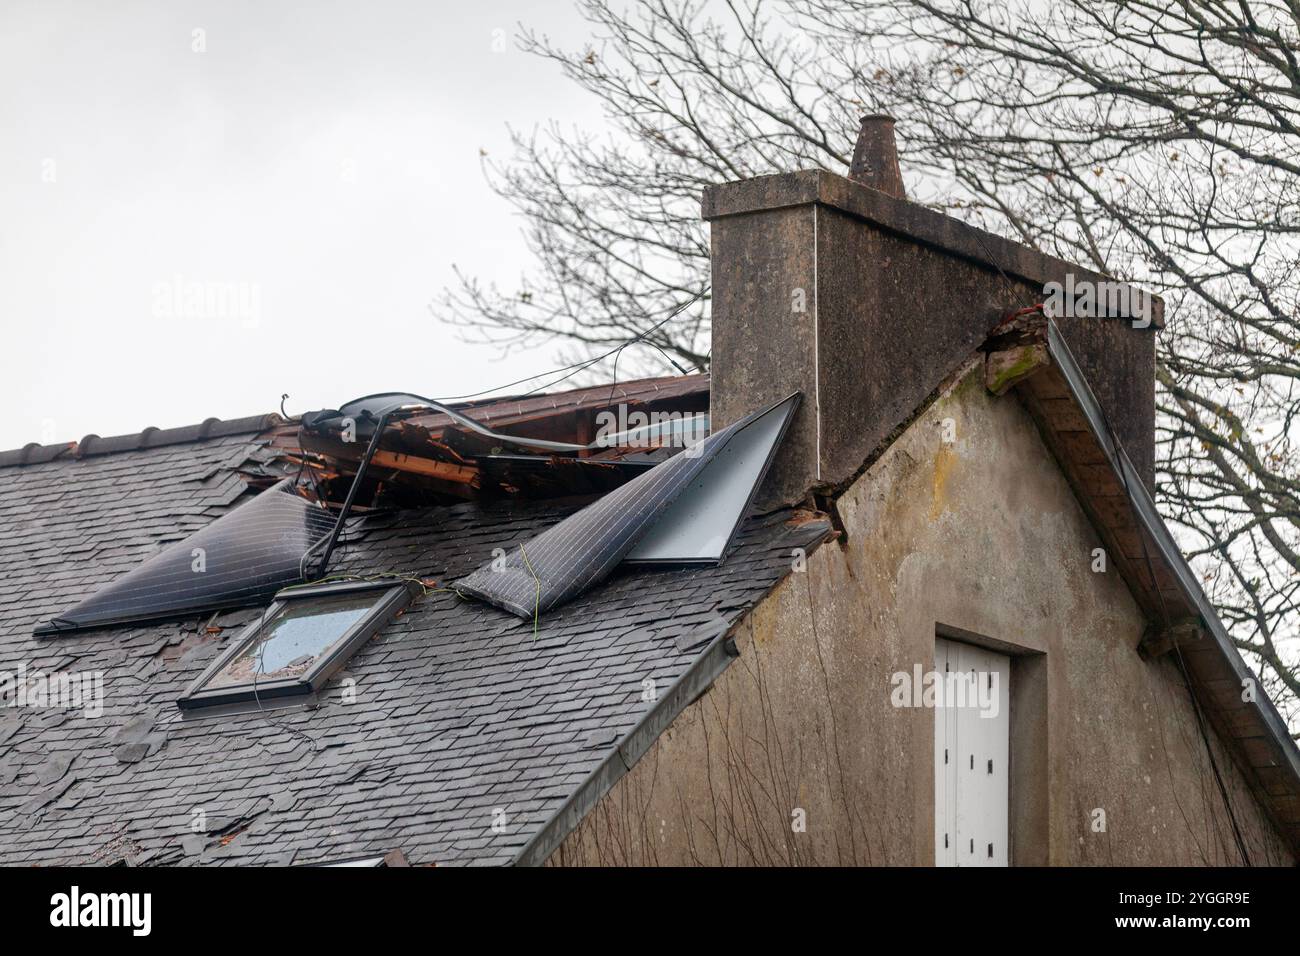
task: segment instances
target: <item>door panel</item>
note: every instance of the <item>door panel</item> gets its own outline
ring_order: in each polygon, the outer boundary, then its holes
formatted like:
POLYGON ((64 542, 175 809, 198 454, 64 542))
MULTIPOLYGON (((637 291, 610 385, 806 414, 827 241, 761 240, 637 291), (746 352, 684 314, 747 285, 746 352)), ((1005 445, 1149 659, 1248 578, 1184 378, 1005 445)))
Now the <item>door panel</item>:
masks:
MULTIPOLYGON (((935 706, 935 845, 936 865, 957 866, 956 821, 956 754, 957 714, 955 708, 935 706)), ((935 673, 944 676, 960 666, 955 643, 937 638, 935 650, 935 673)))
POLYGON ((936 695, 936 803, 936 865, 1007 866, 1009 861, 1009 701, 1010 661, 1007 656, 973 646, 938 638, 936 642, 936 671, 946 679, 936 695))

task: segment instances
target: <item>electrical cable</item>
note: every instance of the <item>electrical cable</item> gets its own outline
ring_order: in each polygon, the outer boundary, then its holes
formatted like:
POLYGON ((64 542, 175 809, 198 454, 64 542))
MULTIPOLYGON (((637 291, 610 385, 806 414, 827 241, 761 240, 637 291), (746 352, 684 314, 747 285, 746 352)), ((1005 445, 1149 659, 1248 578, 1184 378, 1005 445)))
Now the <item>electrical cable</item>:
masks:
MULTIPOLYGON (((700 300, 711 289, 706 286, 667 316, 648 328, 598 356, 575 363, 478 392, 461 395, 442 397, 443 402, 458 401, 476 398, 560 372, 570 372, 570 374, 539 388, 548 388, 647 337, 700 300)), ((688 374, 675 362, 668 356, 670 362, 684 374, 688 374)), ((665 351, 653 343, 648 343, 652 347, 665 351)), ((538 388, 524 394, 533 394, 538 388)))

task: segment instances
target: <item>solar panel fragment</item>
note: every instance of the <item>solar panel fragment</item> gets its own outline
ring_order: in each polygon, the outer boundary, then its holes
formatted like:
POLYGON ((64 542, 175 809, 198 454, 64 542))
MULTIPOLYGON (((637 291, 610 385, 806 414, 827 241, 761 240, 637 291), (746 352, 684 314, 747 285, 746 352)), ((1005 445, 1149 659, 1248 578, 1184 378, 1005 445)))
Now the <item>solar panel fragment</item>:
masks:
POLYGON ((283 587, 301 581, 300 563, 304 554, 333 528, 335 518, 328 510, 296 493, 286 479, 114 580, 72 608, 36 629, 36 633, 47 634, 117 623, 144 621, 221 608, 262 603, 283 587))
POLYGON ((768 466, 771 454, 789 422, 779 406, 767 414, 763 414, 737 432, 717 453, 712 463, 687 486, 623 559, 629 562, 652 563, 717 562, 721 560, 768 466))
POLYGON ((663 522, 670 526, 657 535, 641 560, 688 563, 717 562, 722 558, 754 496, 799 400, 798 393, 727 427, 655 467, 522 545, 500 562, 489 562, 459 581, 456 589, 525 618, 562 604, 602 580, 663 522), (684 494, 684 508, 674 507, 684 494))

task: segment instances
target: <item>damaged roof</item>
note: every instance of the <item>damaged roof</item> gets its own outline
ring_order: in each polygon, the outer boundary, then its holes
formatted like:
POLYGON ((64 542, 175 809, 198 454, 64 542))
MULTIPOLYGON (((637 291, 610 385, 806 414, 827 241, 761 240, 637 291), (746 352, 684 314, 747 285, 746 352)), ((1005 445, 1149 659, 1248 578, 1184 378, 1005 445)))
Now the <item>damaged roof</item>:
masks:
MULTIPOLYGON (((732 553, 720 565, 621 568, 601 584, 529 620, 459 596, 455 584, 496 555, 522 546, 648 467, 630 449, 612 449, 594 483, 583 459, 508 455, 466 437, 450 418, 429 415, 404 423, 380 445, 393 453, 365 481, 330 575, 419 577, 429 591, 361 648, 308 706, 182 716, 175 701, 262 607, 42 639, 31 629, 295 471, 307 473, 324 500, 337 504, 358 470, 360 446, 313 447, 307 430, 273 416, 0 454, 0 571, 10 586, 0 593, 0 698, 13 693, 13 668, 101 680, 103 713, 74 708, 28 707, 0 709, 0 858, 3 863, 315 863, 400 851, 414 864, 541 863, 583 814, 730 661, 728 631, 791 570, 792 549, 810 551, 833 534, 824 514, 786 508, 745 520, 732 553), (474 470, 473 494, 463 498, 444 477, 403 456, 474 470), (501 480, 495 462, 526 457, 533 481, 501 480), (411 508, 412 496, 435 504, 411 508)), ((1251 675, 1184 562, 1058 332, 1039 314, 996 328, 984 346, 989 389, 1018 393, 1152 623, 1143 654, 1177 653, 1206 712, 1283 833, 1300 842, 1300 754, 1270 700, 1241 701, 1240 682, 1251 675)), ((588 442, 594 416, 620 402, 686 414, 708 408, 708 378, 693 376, 671 385, 659 380, 474 406, 476 421, 588 442)))
MULTIPOLYGON (((685 703, 671 688, 722 652, 727 630, 790 571, 791 549, 815 547, 830 531, 822 516, 785 510, 745 521, 734 551, 720 566, 622 570, 600 585, 533 622, 460 597, 448 585, 488 560, 495 548, 512 549, 576 511, 594 497, 481 499, 420 508, 379 508, 350 518, 331 574, 404 573, 432 583, 430 591, 356 653, 310 706, 183 717, 175 700, 262 607, 50 638, 34 637, 33 626, 226 513, 282 473, 284 431, 278 419, 249 419, 176 440, 123 439, 101 453, 75 454, 75 448, 3 458, 6 493, 0 500, 0 571, 10 585, 0 596, 0 671, 74 675, 102 682, 102 714, 91 708, 16 707, 0 709, 0 850, 4 864, 141 863, 309 863, 401 850, 413 864, 489 864, 515 861, 591 777, 605 774, 618 745, 654 713, 661 720, 685 703)), ((699 381, 686 383, 682 394, 699 394, 699 381)), ((553 408, 582 404, 552 396, 553 408)))

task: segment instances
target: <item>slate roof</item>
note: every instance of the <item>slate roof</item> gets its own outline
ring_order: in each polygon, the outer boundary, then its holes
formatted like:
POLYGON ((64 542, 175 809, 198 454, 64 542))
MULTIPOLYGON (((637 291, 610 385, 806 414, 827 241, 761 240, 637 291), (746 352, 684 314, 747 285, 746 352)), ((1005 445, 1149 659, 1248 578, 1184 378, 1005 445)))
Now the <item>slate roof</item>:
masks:
MULTIPOLYGON (((29 707, 0 709, 0 863, 298 863, 340 859, 400 849, 413 864, 506 864, 652 706, 642 700, 643 679, 663 688, 687 670, 709 640, 736 621, 789 571, 790 548, 814 546, 828 529, 781 512, 746 521, 737 548, 721 567, 702 569, 624 570, 586 595, 532 623, 441 589, 427 595, 358 652, 321 695, 318 708, 182 719, 174 700, 260 607, 221 615, 222 634, 207 635, 205 618, 36 639, 32 626, 237 504, 248 492, 236 469, 254 467, 266 454, 255 434, 237 433, 185 443, 123 450, 0 468, 0 670, 103 672, 103 715, 29 707)), ((350 523, 333 573, 405 572, 449 582, 566 516, 585 502, 572 500, 461 505, 363 516, 350 523)))
POLYGON ((87 435, 78 442, 67 442, 45 445, 30 443, 19 449, 0 452, 0 467, 46 462, 58 459, 76 458, 209 440, 222 437, 255 433, 284 423, 280 416, 272 414, 224 421, 216 418, 210 418, 197 425, 166 429, 149 427, 138 433, 103 438, 94 434, 87 435))

